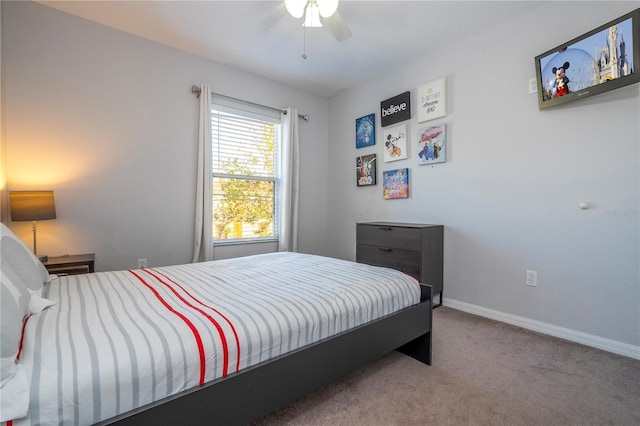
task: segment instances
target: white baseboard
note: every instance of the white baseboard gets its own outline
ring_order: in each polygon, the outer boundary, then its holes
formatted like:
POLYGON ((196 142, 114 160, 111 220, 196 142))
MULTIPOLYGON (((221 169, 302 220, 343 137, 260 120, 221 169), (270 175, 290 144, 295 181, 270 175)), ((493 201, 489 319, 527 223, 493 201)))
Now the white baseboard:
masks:
POLYGON ((443 306, 488 318, 521 327, 526 329, 564 339, 617 354, 640 360, 640 346, 636 346, 605 338, 565 328, 534 320, 494 310, 444 297, 443 302, 443 306))

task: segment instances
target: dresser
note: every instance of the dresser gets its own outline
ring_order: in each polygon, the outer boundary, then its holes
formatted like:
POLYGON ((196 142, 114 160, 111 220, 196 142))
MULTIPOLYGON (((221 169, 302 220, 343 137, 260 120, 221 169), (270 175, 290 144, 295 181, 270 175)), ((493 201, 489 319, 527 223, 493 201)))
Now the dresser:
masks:
POLYGON ((436 306, 442 306, 443 282, 443 243, 444 225, 438 225, 389 222, 369 222, 365 223, 357 223, 356 236, 356 262, 396 269, 414 277, 420 282, 432 286, 434 295, 439 294, 439 302, 436 306))

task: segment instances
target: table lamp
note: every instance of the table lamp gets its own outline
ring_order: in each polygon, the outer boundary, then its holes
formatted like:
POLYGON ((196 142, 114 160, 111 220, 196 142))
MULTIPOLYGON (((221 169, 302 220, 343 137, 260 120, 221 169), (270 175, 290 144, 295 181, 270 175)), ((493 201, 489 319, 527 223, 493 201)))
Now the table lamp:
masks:
POLYGON ((11 221, 33 221, 33 253, 42 261, 46 261, 49 256, 42 256, 38 257, 37 250, 36 221, 56 219, 56 215, 54 197, 53 191, 10 191, 9 196, 11 221))

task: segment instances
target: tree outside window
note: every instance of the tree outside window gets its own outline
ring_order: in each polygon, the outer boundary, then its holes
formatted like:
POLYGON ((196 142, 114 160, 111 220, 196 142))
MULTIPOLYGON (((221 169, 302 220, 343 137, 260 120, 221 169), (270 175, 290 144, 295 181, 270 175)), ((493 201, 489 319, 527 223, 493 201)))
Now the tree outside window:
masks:
POLYGON ((279 142, 279 124, 271 121, 265 121, 220 111, 213 111, 213 202, 212 206, 213 240, 261 239, 277 237, 276 214, 277 207, 275 202, 277 184, 275 168, 279 142))

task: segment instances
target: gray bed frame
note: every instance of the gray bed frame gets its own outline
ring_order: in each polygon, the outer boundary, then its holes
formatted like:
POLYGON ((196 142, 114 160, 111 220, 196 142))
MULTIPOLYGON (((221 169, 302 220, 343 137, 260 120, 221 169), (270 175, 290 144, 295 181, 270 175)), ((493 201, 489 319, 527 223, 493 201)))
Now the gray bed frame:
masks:
POLYGON ((99 424, 136 425, 184 424, 193 425, 245 425, 367 364, 396 349, 426 364, 431 365, 431 343, 433 296, 431 287, 421 284, 422 295, 420 303, 374 321, 281 356, 231 374, 226 377, 163 399, 107 420, 99 424))

